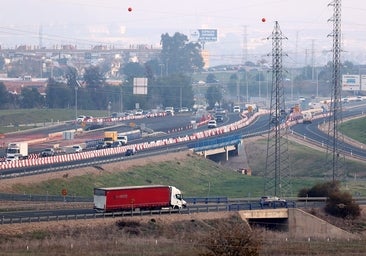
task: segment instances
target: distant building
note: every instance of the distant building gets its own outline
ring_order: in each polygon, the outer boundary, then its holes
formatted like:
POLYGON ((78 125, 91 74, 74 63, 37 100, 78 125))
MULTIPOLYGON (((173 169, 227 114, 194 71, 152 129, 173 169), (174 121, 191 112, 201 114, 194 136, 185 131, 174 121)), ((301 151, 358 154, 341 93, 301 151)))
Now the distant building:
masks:
POLYGON ((39 91, 38 92, 42 94, 45 93, 48 81, 48 79, 46 78, 33 78, 29 76, 26 76, 22 78, 6 78, 0 77, 0 81, 4 84, 8 91, 14 94, 20 94, 22 88, 28 88, 30 89, 35 88, 39 91))

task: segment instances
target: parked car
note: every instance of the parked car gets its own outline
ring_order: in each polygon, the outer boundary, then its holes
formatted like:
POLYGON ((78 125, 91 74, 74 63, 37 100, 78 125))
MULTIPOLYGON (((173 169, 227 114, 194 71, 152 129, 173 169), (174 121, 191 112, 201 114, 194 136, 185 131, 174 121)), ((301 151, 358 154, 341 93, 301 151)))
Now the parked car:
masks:
POLYGON ((234 106, 233 108, 233 112, 236 113, 240 113, 241 111, 240 106, 234 106))
POLYGON ((54 156, 55 154, 55 153, 54 149, 50 148, 48 148, 44 149, 41 153, 41 157, 45 157, 54 156))
POLYGON ((83 149, 82 148, 80 145, 75 145, 73 146, 72 147, 73 151, 74 149, 74 153, 77 153, 82 152, 83 149))
POLYGON ((216 120, 210 120, 208 123, 208 128, 216 128, 217 127, 217 123, 216 120))

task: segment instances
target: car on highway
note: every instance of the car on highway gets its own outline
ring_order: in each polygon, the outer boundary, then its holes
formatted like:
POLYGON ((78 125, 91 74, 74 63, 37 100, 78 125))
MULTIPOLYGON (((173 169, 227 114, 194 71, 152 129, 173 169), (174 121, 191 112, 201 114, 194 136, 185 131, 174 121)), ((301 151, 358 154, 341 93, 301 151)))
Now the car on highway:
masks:
POLYGON ((40 155, 42 156, 40 157, 45 157, 54 156, 55 154, 55 152, 53 148, 47 148, 43 150, 40 155))
POLYGON ((9 156, 5 158, 5 162, 9 162, 16 161, 20 160, 18 156, 9 156))
POLYGON ((122 147, 123 145, 124 144, 120 141, 114 141, 111 145, 112 148, 118 147, 122 147))
POLYGON ((81 115, 79 116, 78 116, 76 120, 78 123, 83 123, 81 122, 85 121, 86 117, 85 115, 81 115))
POLYGON ((240 106, 234 106, 233 108, 233 112, 236 113, 240 113, 241 109, 240 110, 240 106))
POLYGON ((189 112, 189 109, 187 107, 183 107, 179 109, 179 112, 189 112))
POLYGON ((83 149, 82 148, 80 145, 73 145, 72 148, 74 152, 74 153, 78 153, 82 152, 83 149))
POLYGON ((107 144, 105 143, 103 142, 105 141, 99 141, 96 146, 97 151, 98 150, 107 148, 107 144))
POLYGON ((138 115, 140 115, 138 116, 143 115, 143 110, 142 109, 138 109, 134 111, 136 112, 133 114, 138 115))
POLYGON ((217 124, 216 120, 213 120, 213 119, 208 122, 208 127, 209 129, 214 128, 218 127, 217 126, 217 124))
POLYGON ((223 122, 224 120, 224 116, 222 115, 217 115, 215 116, 216 122, 223 122))
POLYGON ((216 115, 222 114, 220 115, 226 115, 226 110, 222 108, 217 108, 215 112, 216 115))
POLYGON ((282 199, 276 196, 263 196, 260 198, 260 202, 261 206, 286 206, 286 200, 284 199, 282 199))
POLYGON ((135 154, 135 150, 133 149, 127 149, 125 153, 125 156, 130 156, 135 154))

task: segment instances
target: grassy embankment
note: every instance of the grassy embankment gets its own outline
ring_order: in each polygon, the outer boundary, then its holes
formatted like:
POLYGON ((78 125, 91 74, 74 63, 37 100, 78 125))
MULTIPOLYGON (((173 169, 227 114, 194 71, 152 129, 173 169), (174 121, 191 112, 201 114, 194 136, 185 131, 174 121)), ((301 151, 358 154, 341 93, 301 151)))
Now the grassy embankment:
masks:
MULTIPOLYGON (((113 186, 155 184, 171 184, 181 188, 186 196, 217 196, 240 197, 257 197, 263 194, 263 180, 261 176, 265 165, 266 139, 260 139, 254 143, 250 142, 246 147, 249 165, 253 172, 253 176, 245 176, 205 159, 187 153, 188 157, 184 161, 172 159, 167 161, 132 167, 127 170, 110 172, 104 167, 105 171, 101 171, 96 174, 93 166, 90 174, 69 178, 62 177, 30 185, 14 185, 12 191, 16 193, 47 194, 59 194, 64 187, 68 190, 69 195, 84 196, 91 196, 92 189, 97 186, 113 186)), ((292 195, 296 196, 300 188, 312 186, 316 183, 324 181, 324 153, 290 141, 290 155, 293 180, 292 195)), ((361 178, 366 176, 366 164, 353 161, 347 161, 349 181, 347 183, 347 188, 353 194, 358 193, 366 197, 366 183, 361 178)), ((344 128, 344 133, 357 137, 359 133, 363 133, 362 129, 354 129, 352 123, 360 120, 352 120, 344 128)), ((67 120, 72 113, 58 114, 67 120)), ((37 113, 45 118, 45 111, 37 113)), ((57 117, 56 111, 48 116, 57 117)), ((86 114, 94 114, 85 111, 86 114)), ((29 115, 35 111, 30 111, 29 115)), ((24 113, 19 115, 24 117, 24 113)))

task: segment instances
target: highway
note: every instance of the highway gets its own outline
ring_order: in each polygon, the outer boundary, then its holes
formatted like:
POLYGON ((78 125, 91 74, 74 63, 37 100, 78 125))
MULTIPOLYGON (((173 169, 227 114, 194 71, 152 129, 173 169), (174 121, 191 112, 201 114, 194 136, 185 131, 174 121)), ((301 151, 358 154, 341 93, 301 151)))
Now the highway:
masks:
MULTIPOLYGON (((322 147, 326 147, 328 143, 328 139, 327 130, 323 131, 318 128, 326 123, 326 117, 318 119, 313 119, 312 123, 308 124, 298 124, 291 127, 291 130, 296 134, 300 136, 308 141, 311 141, 322 147)), ((366 152, 364 148, 360 147, 360 144, 358 145, 351 144, 344 140, 344 143, 340 143, 340 148, 345 154, 350 155, 357 158, 366 159, 366 152)), ((360 105, 354 105, 347 107, 343 113, 343 120, 353 117, 358 116, 364 116, 366 109, 365 103, 360 105)))
MULTIPOLYGON (((176 138, 183 138, 192 134, 209 130, 206 124, 193 130, 191 126, 192 115, 188 113, 180 115, 150 118, 144 118, 133 120, 135 125, 152 131, 154 135, 150 134, 149 136, 130 142, 132 144, 140 143, 154 144, 154 142, 176 138)), ((127 160, 132 157, 125 157, 119 153, 103 155, 98 154, 94 151, 93 158, 81 159, 81 158, 73 160, 54 162, 39 166, 30 166, 14 167, 10 169, 6 169, 2 171, 2 178, 10 178, 17 175, 18 173, 22 175, 42 173, 80 167, 90 165, 98 165, 106 162, 121 161, 127 160)), ((314 119, 312 124, 296 124, 290 127, 290 131, 304 139, 322 147, 326 146, 327 140, 327 134, 319 130, 319 126, 325 122, 325 116, 324 118, 314 119)), ((213 137, 218 138, 231 135, 239 136, 245 139, 247 137, 266 134, 269 128, 268 123, 269 119, 268 115, 260 115, 245 127, 234 130, 229 133, 218 134, 213 137)), ((141 150, 134 157, 143 157, 149 155, 159 154, 162 152, 184 150, 188 148, 193 142, 183 140, 178 143, 170 143, 163 146, 155 147, 148 147, 141 150)), ((347 154, 362 159, 366 159, 366 151, 361 147, 356 145, 346 144, 342 144, 342 150, 347 154)), ((348 105, 343 114, 344 118, 352 116, 360 116, 366 108, 365 104, 359 105, 348 105)), ((219 127, 228 125, 242 119, 237 113, 229 113, 220 124, 218 123, 219 127)), ((87 134, 87 139, 102 137, 103 131, 95 131, 87 134)), ((124 127, 126 124, 111 128, 119 131, 120 127, 124 127)), ((51 128, 53 132, 56 128, 51 128)))
MULTIPOLYGON (((2 223, 31 222, 67 219, 96 218, 110 216, 121 215, 126 216, 146 214, 164 214, 179 213, 183 214, 193 212, 218 211, 232 211, 254 209, 263 209, 257 201, 252 201, 245 199, 235 200, 230 200, 225 203, 212 203, 206 204, 202 203, 194 204, 190 203, 187 208, 179 211, 173 211, 173 210, 153 212, 149 211, 143 212, 130 212, 110 213, 106 214, 102 213, 95 213, 93 209, 72 209, 58 210, 36 211, 25 211, 7 212, 1 213, 2 219, 2 223)), ((191 115, 181 115, 179 116, 162 118, 140 119, 135 123, 138 125, 144 124, 146 127, 162 134, 155 137, 144 138, 143 141, 155 140, 158 138, 165 138, 177 136, 181 136, 192 133, 191 129, 171 132, 179 126, 184 126, 190 123, 191 115)), ((292 131, 307 138, 319 143, 326 143, 327 135, 319 130, 319 125, 324 124, 324 118, 316 119, 310 124, 297 124, 291 127, 292 131)), ((242 136, 247 137, 259 134, 265 134, 268 129, 268 122, 269 118, 266 114, 258 117, 255 121, 244 127, 233 132, 242 136)), ((353 106, 344 111, 343 118, 362 115, 366 108, 364 104, 359 106, 353 106)), ((324 202, 307 202, 294 200, 290 201, 288 207, 317 207, 324 206, 324 202)), ((366 158, 366 152, 358 147, 346 144, 343 149, 361 157, 366 158)), ((240 119, 239 115, 230 113, 220 125, 225 125, 240 119)), ((203 126, 194 131, 207 130, 207 126, 203 126)), ((125 158, 119 156, 117 161, 126 160, 125 158)), ((185 147, 188 143, 183 143, 178 147, 185 147)), ((144 157, 144 152, 141 152, 138 157, 144 157)), ((146 150, 146 154, 150 151, 155 151, 156 149, 146 150)), ((361 199, 360 204, 366 201, 361 199)), ((10 170, 16 172, 20 170, 10 170)), ((108 156, 106 159, 112 157, 108 156)))

